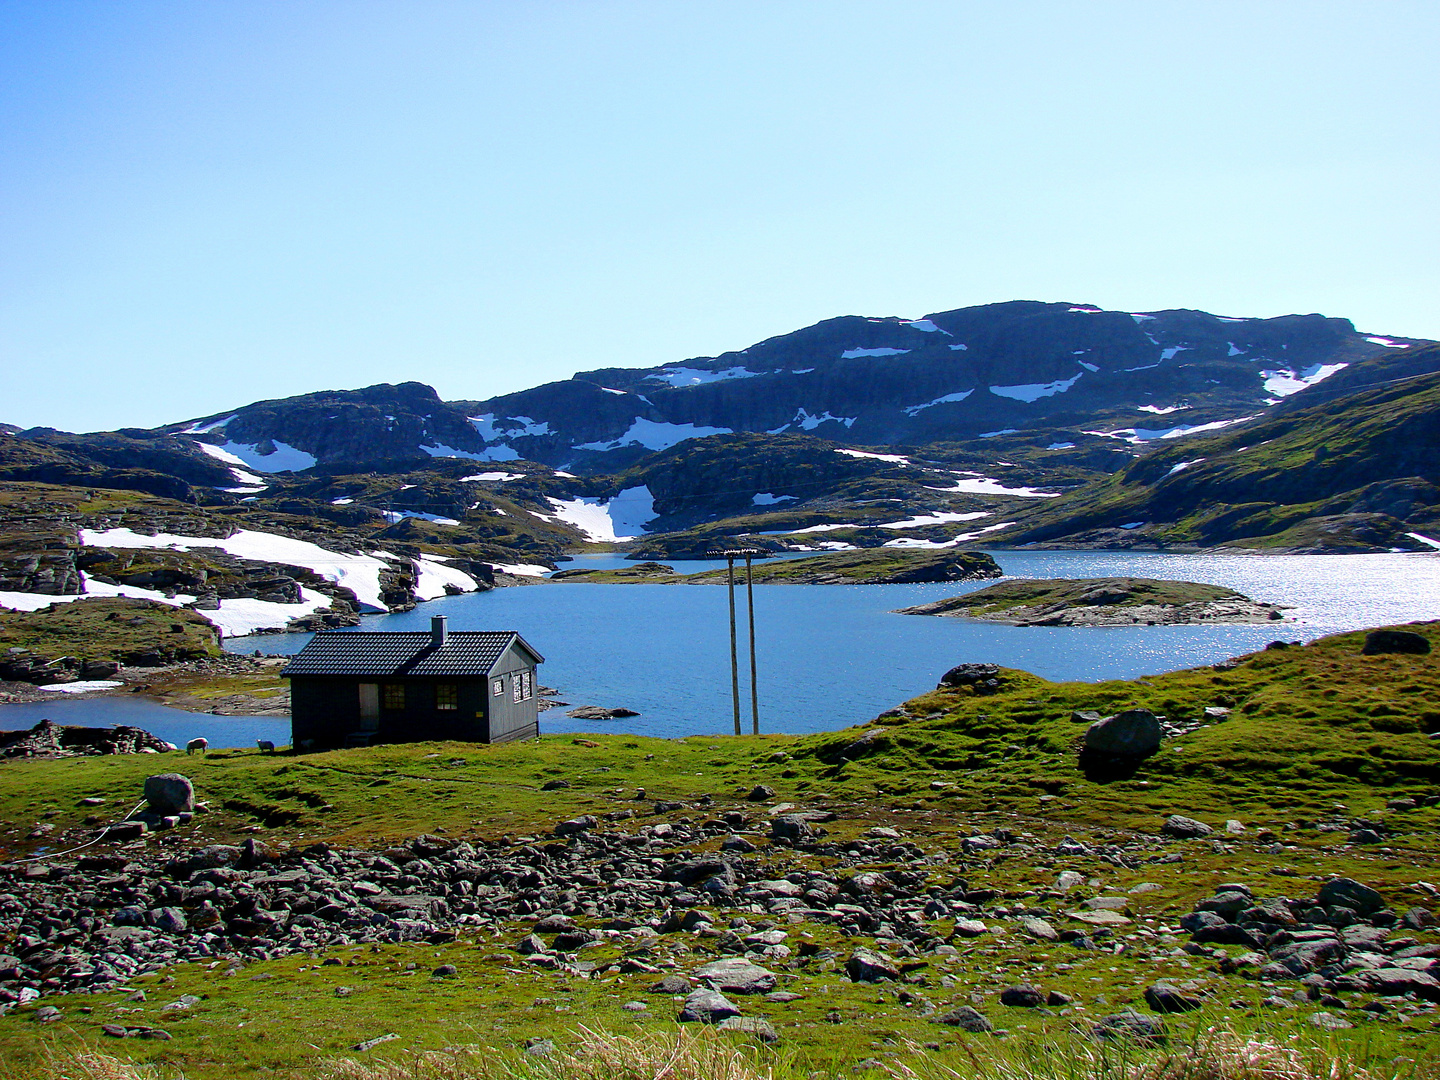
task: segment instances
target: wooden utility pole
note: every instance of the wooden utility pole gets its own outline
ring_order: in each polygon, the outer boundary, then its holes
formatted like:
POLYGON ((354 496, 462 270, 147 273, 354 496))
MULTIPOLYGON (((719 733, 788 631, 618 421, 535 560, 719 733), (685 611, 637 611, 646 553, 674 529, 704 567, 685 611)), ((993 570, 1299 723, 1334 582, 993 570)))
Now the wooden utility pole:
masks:
POLYGON ((752 734, 759 735, 757 673, 754 608, 753 603, 752 552, 746 549, 745 555, 750 661, 750 672, 752 719, 752 734))
POLYGON ((724 557, 727 562, 727 582, 729 603, 732 704, 734 732, 737 736, 742 734, 741 722, 738 665, 738 640, 735 598, 735 558, 745 558, 750 659, 750 680, 752 715, 752 732, 759 735, 757 668, 754 621, 752 558, 760 552, 752 548, 707 552, 712 557, 724 557))
POLYGON ((735 597, 734 552, 727 552, 731 675, 732 679, 732 697, 734 732, 738 737, 741 733, 740 705, 739 692, 736 620, 735 597))

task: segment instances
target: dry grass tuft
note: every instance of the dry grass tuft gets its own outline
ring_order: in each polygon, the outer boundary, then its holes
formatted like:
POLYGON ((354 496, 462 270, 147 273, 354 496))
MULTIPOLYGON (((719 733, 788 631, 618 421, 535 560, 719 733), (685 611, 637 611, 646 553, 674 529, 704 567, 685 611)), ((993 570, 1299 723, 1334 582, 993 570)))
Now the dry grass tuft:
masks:
POLYGON ((484 1048, 468 1047, 429 1052, 389 1061, 371 1062, 343 1059, 327 1062, 318 1073, 321 1080, 508 1080, 528 1077, 537 1080, 775 1080, 773 1070, 749 1047, 707 1029, 683 1028, 675 1032, 626 1035, 580 1027, 576 1048, 533 1057, 503 1056, 484 1048))
POLYGON ((62 1054, 52 1054, 44 1071, 37 1075, 44 1080, 157 1080, 157 1074, 152 1067, 133 1063, 120 1057, 92 1050, 81 1050, 62 1054))

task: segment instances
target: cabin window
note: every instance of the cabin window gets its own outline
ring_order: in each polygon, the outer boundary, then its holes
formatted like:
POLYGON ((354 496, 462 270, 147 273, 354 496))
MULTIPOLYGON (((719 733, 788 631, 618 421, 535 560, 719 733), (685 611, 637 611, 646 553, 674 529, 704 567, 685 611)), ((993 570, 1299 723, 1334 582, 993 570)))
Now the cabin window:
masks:
POLYGON ((435 706, 437 710, 453 711, 458 709, 458 686, 454 684, 436 684, 435 689, 435 706))
POLYGON ((504 677, 492 680, 492 696, 501 696, 504 692, 504 677))
POLYGON ((403 684, 384 684, 382 690, 383 709, 393 711, 400 711, 405 709, 405 688, 403 684))
POLYGON ((533 673, 528 671, 519 671, 513 675, 513 702, 520 702, 529 699, 533 694, 533 673))

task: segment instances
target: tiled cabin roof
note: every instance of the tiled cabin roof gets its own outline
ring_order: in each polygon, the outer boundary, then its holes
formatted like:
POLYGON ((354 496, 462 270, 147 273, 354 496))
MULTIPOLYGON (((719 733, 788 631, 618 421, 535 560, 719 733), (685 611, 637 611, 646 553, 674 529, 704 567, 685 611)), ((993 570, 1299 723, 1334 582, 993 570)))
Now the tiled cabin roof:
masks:
POLYGON ((431 632, 319 632, 283 669, 280 675, 419 676, 484 676, 489 674, 508 646, 515 641, 539 660, 544 659, 514 631, 450 631, 443 646, 435 648, 431 632))

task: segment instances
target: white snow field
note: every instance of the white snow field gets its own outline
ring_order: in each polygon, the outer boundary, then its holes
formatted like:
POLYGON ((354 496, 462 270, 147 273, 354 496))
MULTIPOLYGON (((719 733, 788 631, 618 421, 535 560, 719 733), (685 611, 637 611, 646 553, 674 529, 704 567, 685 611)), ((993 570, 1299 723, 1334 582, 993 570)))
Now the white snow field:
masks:
POLYGON ((453 586, 463 592, 477 592, 478 584, 472 577, 445 562, 439 557, 426 553, 422 553, 416 563, 419 575, 415 590, 416 598, 422 600, 432 600, 449 594, 448 586, 453 586))
POLYGON ((774 505, 788 501, 792 501, 798 498, 792 495, 778 495, 768 492, 755 493, 752 499, 752 505, 759 506, 765 506, 774 505))
POLYGON ((318 461, 312 454, 272 439, 273 451, 263 455, 258 449, 259 444, 245 444, 228 442, 218 447, 202 442, 196 443, 205 453, 231 464, 239 465, 262 473, 299 472, 313 467, 318 461))
POLYGON ((1028 403, 1047 397, 1066 392, 1084 375, 1083 371, 1068 379, 1039 384, 1026 384, 1006 386, 990 386, 989 390, 992 394, 1028 403))
POLYGON ((1125 428, 1112 431, 1086 430, 1085 434, 1114 438, 1134 444, 1159 439, 1170 439, 1201 432, 1218 430, 1253 419, 1253 415, 1228 420, 1218 421, 1200 425, 1182 425, 1165 429, 1125 428))
POLYGON ((485 472, 459 478, 459 482, 507 482, 524 478, 524 474, 504 472, 485 472))
POLYGON ((1348 366, 1345 362, 1328 365, 1312 365, 1299 371, 1288 369, 1262 370, 1261 375, 1265 380, 1264 385, 1267 392, 1283 398, 1303 390, 1325 379, 1348 366))
POLYGON ((733 433, 731 429, 653 421, 642 418, 636 418, 629 429, 615 440, 599 441, 577 445, 573 449, 604 451, 630 445, 639 445, 651 450, 667 449, 685 440, 713 435, 733 433))
POLYGON ((189 550, 197 548, 219 548, 237 557, 307 568, 327 579, 352 590, 363 607, 380 612, 388 610, 380 595, 379 573, 388 567, 383 560, 367 555, 356 555, 331 552, 310 542, 252 530, 242 530, 227 538, 181 536, 172 534, 142 535, 125 527, 107 530, 80 530, 81 542, 88 546, 130 548, 167 548, 173 550, 189 550))
POLYGON ((926 515, 918 516, 895 522, 882 524, 878 527, 894 530, 901 530, 960 521, 973 520, 991 516, 991 512, 985 511, 963 513, 953 512, 937 511, 926 515))
POLYGON ((971 389, 966 391, 947 394, 924 403, 905 407, 903 411, 909 416, 913 417, 922 411, 945 403, 962 402, 971 396, 975 390, 971 389))
POLYGON ((843 448, 836 448, 836 453, 857 458, 872 459, 907 466, 911 464, 910 459, 904 455, 869 452, 843 448))
POLYGON ((1007 487, 999 480, 971 473, 961 475, 950 488, 927 488, 935 491, 960 492, 972 494, 1001 495, 1029 498, 1046 498, 1059 497, 1059 493, 1044 492, 1032 487, 1007 487))
POLYGON ((762 373, 748 371, 745 367, 734 367, 718 371, 711 371, 680 366, 664 368, 661 372, 647 376, 648 379, 668 384, 673 387, 684 387, 758 376, 762 373))
POLYGON ((576 527, 591 541, 615 541, 633 539, 646 533, 645 526, 656 517, 652 493, 644 485, 623 490, 609 500, 579 497, 571 500, 563 500, 552 497, 548 500, 555 509, 554 515, 535 514, 543 519, 563 521, 576 527))
POLYGON ((877 348, 853 348, 842 352, 841 359, 852 359, 866 357, 881 357, 905 354, 912 350, 889 347, 879 347, 877 348))

